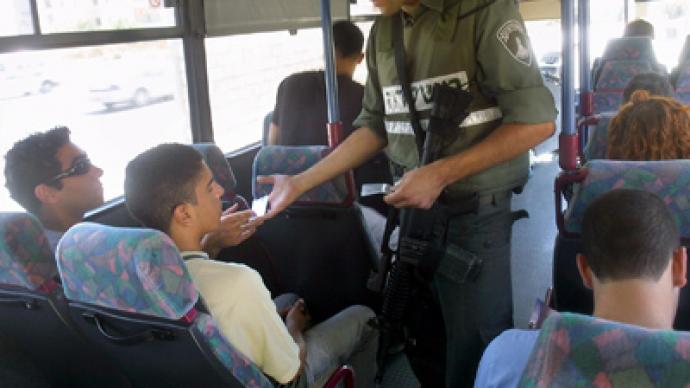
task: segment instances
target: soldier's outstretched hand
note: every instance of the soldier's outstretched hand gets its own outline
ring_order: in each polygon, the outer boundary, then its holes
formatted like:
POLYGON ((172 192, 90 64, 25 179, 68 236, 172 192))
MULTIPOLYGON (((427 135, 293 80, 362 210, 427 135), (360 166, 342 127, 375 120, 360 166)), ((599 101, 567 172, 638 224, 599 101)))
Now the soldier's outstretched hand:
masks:
POLYGON ((273 217, 285 209, 297 199, 297 198, 305 192, 295 183, 294 177, 285 175, 273 175, 269 176, 257 176, 257 183, 264 184, 272 184, 273 188, 269 196, 269 201, 270 207, 266 214, 261 218, 265 220, 273 217))
POLYGON ((433 164, 408 171, 402 178, 393 188, 391 193, 384 197, 384 201, 390 205, 399 208, 415 208, 430 209, 446 185, 436 170, 433 164))

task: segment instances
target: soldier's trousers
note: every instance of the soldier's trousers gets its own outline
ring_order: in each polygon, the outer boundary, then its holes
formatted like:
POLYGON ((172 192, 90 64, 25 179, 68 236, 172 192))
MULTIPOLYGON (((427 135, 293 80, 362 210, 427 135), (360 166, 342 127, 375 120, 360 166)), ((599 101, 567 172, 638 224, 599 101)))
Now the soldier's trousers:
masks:
POLYGON ((512 191, 480 197, 478 211, 466 215, 450 218, 447 230, 447 244, 456 244, 467 256, 477 255, 483 263, 475 279, 465 279, 460 276, 465 265, 459 261, 455 255, 447 255, 443 258, 435 275, 433 287, 440 304, 445 325, 446 341, 446 376, 445 381, 447 387, 469 387, 473 385, 477 367, 483 351, 492 339, 505 330, 513 327, 513 311, 510 254, 512 223, 520 216, 511 212, 511 201, 512 191))

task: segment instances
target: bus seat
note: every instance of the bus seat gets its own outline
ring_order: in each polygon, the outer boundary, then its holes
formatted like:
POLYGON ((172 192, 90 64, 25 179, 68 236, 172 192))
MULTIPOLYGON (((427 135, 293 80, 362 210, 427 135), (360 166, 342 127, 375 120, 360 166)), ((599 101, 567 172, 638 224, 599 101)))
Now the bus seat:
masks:
POLYGON ((659 64, 654 53, 651 38, 645 37, 622 37, 609 41, 602 57, 596 62, 592 72, 594 89, 594 112, 599 113, 613 111, 617 111, 621 104, 623 91, 629 81, 637 74, 651 72, 667 75, 667 70, 663 65, 659 64))
POLYGON ((680 67, 678 77, 675 84, 675 95, 678 100, 684 104, 689 105, 690 103, 690 59, 680 67))
MULTIPOLYGON (((377 268, 378 256, 377 250, 369 240, 359 206, 351 200, 353 194, 345 176, 341 176, 308 192, 290 207, 262 225, 257 234, 275 260, 278 271, 285 283, 286 291, 295 292, 305 299, 315 322, 320 321, 353 304, 366 304, 376 309, 376 296, 367 289, 366 283, 372 270, 377 268)), ((254 169, 254 199, 266 195, 271 191, 271 186, 256 184, 256 175, 295 174, 303 171, 323 158, 329 148, 322 146, 287 147, 283 146, 269 146, 261 149, 255 158, 254 169)))
MULTIPOLYGON (((654 193, 665 201, 678 225, 683 245, 690 246, 690 177, 690 160, 640 161, 593 160, 587 163, 579 172, 578 176, 563 174, 556 180, 556 201, 558 233, 554 250, 553 274, 554 294, 554 303, 556 310, 592 314, 592 293, 582 285, 575 261, 575 255, 581 251, 581 229, 584 212, 591 202, 601 194, 618 188, 640 189, 654 193), (560 197, 565 182, 572 183, 577 181, 578 185, 566 212, 561 212, 560 197)), ((680 330, 690 330, 690 288, 684 287, 681 291, 680 299, 674 327, 680 330)))
POLYGON ((236 190, 237 182, 234 173, 225 156, 219 147, 213 143, 196 143, 191 145, 202 154, 204 160, 213 173, 214 180, 224 189, 224 193, 222 199, 227 205, 231 206, 235 204, 239 205, 239 210, 245 210, 249 208, 248 204, 245 198, 236 194, 236 190))
POLYGON ((614 61, 636 61, 649 63, 652 67, 653 71, 665 74, 667 72, 664 66, 658 63, 655 55, 651 38, 647 37, 622 37, 613 39, 608 42, 602 57, 595 61, 595 65, 592 70, 594 85, 596 86, 602 74, 603 67, 607 62, 614 61))
POLYGON ((58 248, 58 266, 71 316, 81 333, 117 361, 135 386, 155 387, 160 386, 238 387, 242 386, 267 387, 273 386, 256 366, 232 347, 220 333, 214 320, 208 314, 197 309, 199 297, 177 248, 169 237, 155 230, 139 228, 119 228, 90 223, 80 223, 66 232, 58 248))
MULTIPOLYGON (((278 174, 295 175, 304 171, 325 157, 329 153, 329 148, 325 146, 268 146, 261 149, 256 155, 253 170, 253 198, 259 198, 269 194, 273 185, 257 183, 256 176, 278 174)), ((352 189, 348 186, 346 176, 342 175, 315 188, 302 195, 295 203, 299 204, 339 205, 346 206, 350 205, 353 199, 352 189)))
POLYGON ((126 387, 130 385, 117 369, 78 336, 70 325, 66 312, 61 288, 56 279, 58 273, 54 256, 38 220, 28 213, 0 213, 0 298, 0 332, 14 341, 17 345, 37 366, 52 387, 126 387))
POLYGON ((584 150, 584 156, 586 160, 603 159, 607 159, 608 137, 608 126, 611 120, 616 114, 611 112, 607 112, 597 115, 598 120, 596 126, 591 127, 587 144, 584 150))
POLYGON ((674 71, 672 81, 675 88, 676 98, 684 104, 690 104, 690 34, 686 38, 684 45, 679 58, 679 65, 674 71))
POLYGON ((613 112, 618 111, 623 99, 623 92, 629 81, 637 74, 652 72, 654 67, 651 63, 642 61, 622 60, 608 61, 603 64, 600 72, 600 76, 595 86, 593 95, 594 101, 594 113, 613 112))
POLYGON ((520 382, 519 386, 614 386, 627 387, 638 386, 661 387, 676 387, 687 386, 690 380, 690 333, 665 330, 653 330, 626 324, 577 314, 557 313, 549 316, 542 327, 520 382))
POLYGON ((273 115, 273 111, 269 111, 265 116, 263 120, 262 131, 262 146, 266 146, 270 144, 268 144, 268 139, 270 130, 270 126, 272 122, 273 115))

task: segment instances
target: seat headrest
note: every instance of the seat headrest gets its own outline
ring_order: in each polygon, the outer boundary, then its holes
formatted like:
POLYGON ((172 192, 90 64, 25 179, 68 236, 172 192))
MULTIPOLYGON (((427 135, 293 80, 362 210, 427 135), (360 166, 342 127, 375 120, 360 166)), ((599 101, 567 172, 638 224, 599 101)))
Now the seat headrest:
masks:
POLYGON ((199 152, 200 152, 205 162, 212 172, 215 181, 224 189, 226 193, 235 193, 237 183, 234 173, 225 156, 218 146, 213 143, 196 143, 191 145, 199 152))
POLYGON ((565 227, 568 232, 580 234, 584 212, 591 202, 599 196, 614 189, 622 188, 643 190, 654 193, 662 199, 669 208, 678 226, 680 235, 685 238, 690 237, 690 160, 642 161, 594 160, 587 163, 583 168, 587 170, 587 175, 576 192, 565 215, 565 227))
POLYGON ((682 64, 690 62, 690 35, 687 35, 679 58, 679 64, 682 64))
POLYGON ((653 63, 657 63, 652 43, 652 39, 648 37, 622 37, 610 40, 605 49, 602 59, 604 62, 609 61, 631 60, 642 61, 647 61, 653 63))
POLYGON ((600 77, 599 77, 595 86, 595 90, 613 90, 620 91, 621 94, 631 79, 639 74, 653 72, 655 71, 651 63, 643 61, 627 60, 617 60, 605 62, 602 68, 600 77))
POLYGON ((178 250, 172 240, 165 234, 155 230, 139 228, 120 228, 91 223, 80 223, 69 229, 63 237, 58 247, 57 258, 65 295, 68 299, 123 311, 170 319, 180 319, 192 309, 198 300, 198 294, 178 250))
POLYGON ((57 272, 57 268, 54 255, 40 223, 35 217, 27 213, 19 213, 9 212, 0 214, 0 268, 0 284, 22 287, 34 291, 39 289, 52 281, 57 272))
POLYGON ((570 313, 554 313, 547 318, 542 327, 519 385, 523 387, 559 386, 678 387, 686 386, 690 381, 690 333, 674 331, 652 330, 636 326, 570 313))
MULTIPOLYGON (((257 176, 278 174, 293 175, 300 173, 315 164, 327 155, 329 148, 325 146, 268 146, 262 148, 255 157, 253 168, 253 198, 259 198, 269 194, 272 189, 272 185, 264 184, 259 184, 255 181, 257 176)), ((334 179, 312 189, 299 198, 295 203, 302 204, 325 204, 348 205, 354 196, 350 192, 346 175, 340 175, 334 179)))

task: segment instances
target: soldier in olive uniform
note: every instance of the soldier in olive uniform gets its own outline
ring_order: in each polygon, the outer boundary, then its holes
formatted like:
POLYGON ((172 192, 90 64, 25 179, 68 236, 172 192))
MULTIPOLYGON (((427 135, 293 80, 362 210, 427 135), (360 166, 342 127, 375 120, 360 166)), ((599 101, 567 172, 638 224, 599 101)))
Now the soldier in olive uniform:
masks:
POLYGON ((323 161, 299 175, 260 177, 260 181, 275 185, 270 197, 271 209, 268 218, 283 210, 304 192, 362 163, 384 147, 391 160, 406 171, 391 193, 384 198, 388 204, 400 208, 429 208, 437 201, 452 206, 471 200, 478 206, 470 213, 448 218, 445 243, 453 248, 453 254, 444 254, 431 284, 441 306, 446 329, 446 387, 471 386, 484 347, 502 331, 512 327, 512 298, 510 268, 510 238, 514 216, 510 207, 512 192, 526 184, 529 169, 528 150, 546 139, 554 132, 556 112, 552 95, 543 84, 524 25, 514 0, 372 0, 383 14, 372 27, 367 48, 368 77, 361 113, 354 123, 357 130, 323 161), (404 43, 413 98, 423 127, 427 125, 433 84, 443 83, 469 91, 473 97, 468 116, 459 126, 455 138, 445 142, 439 160, 424 166, 418 166, 419 157, 407 105, 397 76, 392 35, 394 17, 403 17, 404 43), (479 275, 470 281, 460 276, 463 257, 480 257, 483 263, 479 275))

